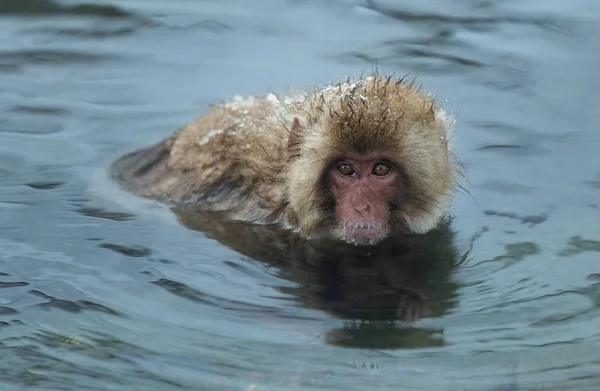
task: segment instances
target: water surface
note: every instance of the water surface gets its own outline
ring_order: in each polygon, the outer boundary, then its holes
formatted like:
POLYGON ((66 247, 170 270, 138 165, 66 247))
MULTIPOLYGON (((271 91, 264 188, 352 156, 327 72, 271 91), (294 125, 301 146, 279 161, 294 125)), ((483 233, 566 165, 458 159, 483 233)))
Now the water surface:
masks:
POLYGON ((131 0, 95 2, 35 0, 0 0, 0 23, 5 39, 0 41, 0 313, 0 387, 4 390, 397 390, 596 390, 600 385, 600 223, 600 146, 598 93, 600 89, 600 3, 593 0, 567 2, 525 1, 301 1, 267 0, 255 1, 131 0), (343 272, 318 265, 322 254, 287 245, 288 254, 238 243, 244 252, 215 240, 229 238, 240 227, 216 227, 212 238, 184 223, 163 206, 125 194, 106 177, 107 165, 120 154, 156 142, 206 110, 206 105, 236 94, 282 92, 291 87, 308 88, 370 71, 375 65, 384 72, 411 75, 457 117, 454 145, 468 173, 467 193, 459 194, 452 208, 454 236, 440 232, 439 263, 425 270, 373 269, 364 265, 343 272), (370 328, 358 319, 385 315, 389 294, 382 294, 378 272, 401 284, 424 282, 404 296, 402 315, 417 322, 370 328), (314 260, 298 266, 289 259, 314 260))

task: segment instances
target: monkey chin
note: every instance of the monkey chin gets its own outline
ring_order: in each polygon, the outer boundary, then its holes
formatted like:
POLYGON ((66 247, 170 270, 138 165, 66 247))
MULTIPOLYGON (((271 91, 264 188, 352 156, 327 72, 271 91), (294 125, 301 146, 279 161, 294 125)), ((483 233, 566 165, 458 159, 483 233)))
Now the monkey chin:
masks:
POLYGON ((357 223, 349 223, 338 225, 333 229, 332 234, 334 238, 356 246, 372 246, 377 244, 389 236, 390 232, 389 228, 380 223, 355 222, 357 223))

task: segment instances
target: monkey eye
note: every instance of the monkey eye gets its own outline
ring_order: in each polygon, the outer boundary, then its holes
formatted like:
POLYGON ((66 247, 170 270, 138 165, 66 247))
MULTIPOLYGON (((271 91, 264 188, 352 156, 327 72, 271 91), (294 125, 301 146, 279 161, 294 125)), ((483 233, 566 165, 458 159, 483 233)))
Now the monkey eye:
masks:
POLYGON ((372 173, 373 174, 377 176, 384 176, 388 174, 391 170, 391 169, 388 165, 381 163, 379 163, 373 168, 372 173))
POLYGON ((355 173, 351 166, 349 164, 343 163, 339 165, 338 164, 337 169, 338 171, 341 175, 346 176, 351 176, 355 173))

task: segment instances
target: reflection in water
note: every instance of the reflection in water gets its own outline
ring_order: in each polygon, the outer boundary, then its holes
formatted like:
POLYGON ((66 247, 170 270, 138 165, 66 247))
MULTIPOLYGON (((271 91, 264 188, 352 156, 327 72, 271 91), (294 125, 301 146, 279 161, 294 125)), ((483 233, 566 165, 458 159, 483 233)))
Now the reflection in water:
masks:
POLYGON ((391 238, 373 247, 356 247, 349 244, 324 240, 305 240, 291 232, 268 225, 254 225, 228 219, 213 213, 207 213, 190 206, 179 206, 172 209, 188 228, 201 231, 225 245, 245 255, 280 269, 280 276, 298 284, 294 287, 280 287, 280 291, 292 295, 299 304, 310 308, 327 310, 335 316, 348 320, 343 330, 331 330, 326 337, 329 343, 344 346, 390 348, 412 348, 444 345, 437 330, 414 329, 412 324, 422 318, 443 316, 455 303, 457 285, 450 278, 459 257, 453 241, 453 235, 449 218, 428 235, 411 235, 391 238))

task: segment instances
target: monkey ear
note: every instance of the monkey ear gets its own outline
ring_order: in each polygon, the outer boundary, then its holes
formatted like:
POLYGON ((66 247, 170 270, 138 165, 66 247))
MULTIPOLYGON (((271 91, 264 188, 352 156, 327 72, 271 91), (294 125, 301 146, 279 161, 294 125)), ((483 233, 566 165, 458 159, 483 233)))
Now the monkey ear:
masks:
POLYGON ((296 155, 300 153, 300 146, 302 127, 297 117, 294 117, 292 124, 288 141, 288 153, 292 156, 296 155))

